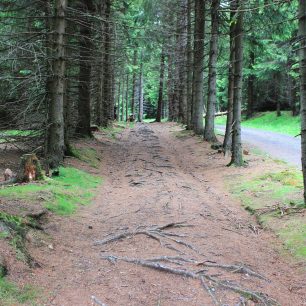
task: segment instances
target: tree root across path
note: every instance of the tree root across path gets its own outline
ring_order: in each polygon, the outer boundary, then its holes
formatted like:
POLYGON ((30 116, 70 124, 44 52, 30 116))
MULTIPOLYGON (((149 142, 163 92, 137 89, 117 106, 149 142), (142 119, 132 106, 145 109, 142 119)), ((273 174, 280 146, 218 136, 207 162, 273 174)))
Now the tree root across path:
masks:
POLYGON ((157 241, 163 246, 180 253, 180 256, 161 256, 149 259, 139 259, 124 257, 119 257, 111 255, 103 256, 101 258, 109 261, 114 264, 118 261, 122 261, 142 266, 156 270, 185 277, 200 280, 203 287, 207 292, 215 305, 221 305, 218 301, 213 287, 217 287, 232 291, 241 295, 241 299, 244 300, 244 298, 255 301, 266 306, 277 305, 277 302, 271 299, 266 295, 262 293, 243 288, 240 286, 231 282, 220 280, 207 274, 208 270, 201 270, 195 271, 185 267, 187 265, 203 266, 209 268, 213 268, 220 269, 234 273, 239 273, 258 278, 265 281, 269 281, 265 277, 255 272, 245 265, 242 264, 238 265, 219 264, 211 261, 199 261, 181 256, 186 254, 178 250, 172 245, 167 244, 163 240, 169 241, 185 247, 194 251, 198 256, 202 255, 195 246, 194 246, 180 238, 187 238, 187 234, 180 234, 168 231, 171 229, 186 227, 193 227, 185 222, 180 222, 176 223, 171 223, 161 226, 151 226, 147 227, 141 226, 132 231, 127 231, 117 234, 113 234, 100 241, 96 241, 95 245, 106 245, 136 235, 145 235, 157 241), (167 262, 170 266, 163 264, 167 262), (176 268, 171 267, 176 264, 176 268))
MULTIPOLYGON (((179 239, 180 238, 186 237, 186 235, 173 233, 165 230, 174 228, 191 227, 193 225, 189 225, 184 222, 179 222, 177 223, 171 223, 161 226, 139 227, 133 231, 127 231, 114 235, 108 237, 103 240, 95 242, 95 245, 105 245, 117 241, 133 236, 138 235, 145 235, 153 239, 158 241, 161 245, 169 248, 173 250, 174 248, 173 246, 166 244, 162 241, 162 237, 168 240, 177 244, 182 245, 190 249, 199 254, 200 254, 198 250, 191 244, 179 239)), ((178 251, 181 253, 183 252, 178 251)))
MULTIPOLYGON (((172 263, 177 263, 178 261, 181 266, 185 262, 195 262, 194 260, 190 260, 178 257, 171 257, 163 256, 159 258, 147 259, 140 259, 124 257, 119 257, 112 255, 106 255, 101 258, 110 261, 113 265, 118 261, 122 261, 134 264, 152 269, 163 272, 181 276, 188 278, 197 279, 201 281, 202 286, 207 292, 215 305, 221 305, 218 301, 214 291, 214 286, 217 287, 232 291, 239 294, 244 297, 255 302, 260 303, 260 305, 267 306, 278 305, 278 303, 263 293, 250 290, 251 289, 246 289, 236 284, 226 281, 217 279, 217 278, 208 275, 202 270, 198 271, 194 271, 185 269, 179 269, 168 266, 160 263, 160 261, 164 261, 172 263), (206 283, 208 282, 213 285, 212 288, 206 283)), ((222 265, 218 265, 218 267, 222 267, 222 265)))

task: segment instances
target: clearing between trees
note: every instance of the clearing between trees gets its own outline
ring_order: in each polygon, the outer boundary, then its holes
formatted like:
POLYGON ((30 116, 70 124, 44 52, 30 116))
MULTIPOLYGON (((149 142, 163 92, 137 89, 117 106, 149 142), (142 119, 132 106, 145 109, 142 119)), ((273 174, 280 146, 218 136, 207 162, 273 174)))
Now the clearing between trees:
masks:
MULTIPOLYGON (((90 172, 103 180, 91 205, 79 207, 76 213, 70 216, 49 215, 40 227, 45 237, 27 237, 26 247, 35 264, 31 268, 11 255, 15 252, 5 239, 0 239, 1 248, 8 257, 9 280, 17 282, 21 286, 27 283, 38 289, 37 305, 176 305, 306 305, 304 246, 285 245, 296 255, 292 257, 272 231, 265 228, 265 220, 261 219, 262 225, 241 206, 241 202, 226 191, 228 184, 248 183, 246 178, 259 176, 271 172, 282 172, 287 166, 281 163, 265 162, 262 157, 246 151, 248 166, 244 168, 227 168, 224 157, 211 149, 209 145, 173 123, 138 124, 132 129, 125 129, 122 133, 110 135, 96 132, 96 140, 85 140, 82 148, 93 149, 98 152, 100 161, 97 166, 70 158, 67 164, 90 172), (48 241, 43 244, 36 241, 48 241)), ((290 216, 280 205, 272 212, 284 216, 284 228, 290 216)), ((305 217, 305 209, 293 215, 302 224, 305 217)), ((271 193, 269 202, 264 203, 264 207, 269 206, 274 199, 271 193)), ((20 304, 30 305, 34 302, 29 299, 20 304)), ((260 210, 256 218, 262 216, 267 212, 260 210)), ((250 194, 242 194, 245 200, 250 194)), ((16 303, 3 305, 20 305, 16 303)))

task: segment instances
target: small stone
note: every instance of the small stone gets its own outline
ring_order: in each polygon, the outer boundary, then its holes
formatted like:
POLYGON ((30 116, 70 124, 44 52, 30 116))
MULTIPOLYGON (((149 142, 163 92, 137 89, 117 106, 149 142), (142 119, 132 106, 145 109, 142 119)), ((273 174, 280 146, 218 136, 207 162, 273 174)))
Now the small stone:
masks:
POLYGON ((51 250, 54 250, 54 246, 51 244, 47 247, 51 250))
POLYGON ((93 229, 93 226, 89 225, 91 226, 88 226, 89 229, 93 229))

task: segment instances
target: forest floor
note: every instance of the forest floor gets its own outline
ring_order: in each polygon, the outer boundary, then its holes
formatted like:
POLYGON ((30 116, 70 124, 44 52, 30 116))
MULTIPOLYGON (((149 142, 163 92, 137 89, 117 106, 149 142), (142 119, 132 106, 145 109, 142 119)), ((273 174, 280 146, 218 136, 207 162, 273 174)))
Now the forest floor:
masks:
MULTIPOLYGON (((226 167, 227 161, 198 137, 193 137, 179 126, 170 123, 154 124, 137 124, 134 129, 127 129, 111 139, 100 133, 95 134, 98 141, 84 143, 101 153, 101 164, 92 173, 103 177, 104 182, 98 190, 96 198, 90 206, 81 206, 74 215, 67 217, 52 215, 44 230, 52 240, 48 246, 29 246, 29 252, 42 267, 33 269, 14 265, 13 259, 9 278, 21 284, 28 283, 40 289, 42 296, 38 305, 76 306, 97 305, 119 306, 132 305, 160 306, 201 305, 274 305, 273 299, 281 305, 306 305, 305 262, 300 258, 294 258, 283 248, 283 244, 272 231, 266 230, 242 207, 241 202, 229 192, 229 183, 243 183, 247 177, 259 175, 271 171, 283 171, 285 166, 281 163, 265 161, 263 157, 247 153, 248 166, 240 169, 226 167)), ((85 163, 71 159, 68 164, 89 170, 85 163)), ((304 212, 300 217, 306 217, 304 212)))

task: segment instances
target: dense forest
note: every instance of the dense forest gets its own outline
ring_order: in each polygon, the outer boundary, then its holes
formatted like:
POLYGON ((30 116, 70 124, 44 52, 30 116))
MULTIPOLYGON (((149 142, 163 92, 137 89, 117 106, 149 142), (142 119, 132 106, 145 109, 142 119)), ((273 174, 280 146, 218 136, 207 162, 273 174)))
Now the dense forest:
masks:
POLYGON ((29 143, 43 150, 50 166, 56 168, 63 160, 65 154, 69 155, 69 139, 76 136, 91 136, 91 125, 106 127, 115 119, 122 121, 156 117, 157 122, 164 118, 185 124, 187 128, 204 135, 204 140, 215 142, 214 119, 216 112, 228 112, 227 129, 224 146, 226 152, 233 152, 232 163, 242 165, 240 126, 241 113, 249 118, 257 111, 275 110, 280 117, 282 110, 291 110, 293 116, 299 115, 303 94, 300 90, 298 55, 301 54, 301 68, 303 68, 303 13, 303 3, 300 3, 300 16, 298 9, 298 1, 204 1, 178 0, 156 1, 90 1, 5 1, 1 3, 2 24, 1 29, 1 130, 31 130, 29 143), (300 17, 300 33, 298 29, 298 17, 300 17))
MULTIPOLYGON (((300 113, 300 100, 298 54, 303 28, 303 15, 300 32, 298 36, 298 1, 154 1, 145 1, 71 1, 32 1, 6 1, 2 3, 1 52, 1 129, 35 130, 45 141, 45 153, 48 157, 50 165, 56 167, 62 160, 65 152, 69 153, 69 138, 74 135, 91 136, 90 125, 107 126, 115 119, 126 120, 133 118, 141 121, 144 116, 181 122, 199 134, 204 134, 204 140, 214 141, 214 113, 229 110, 228 127, 225 148, 229 148, 229 131, 234 121, 234 145, 239 152, 239 125, 241 109, 248 118, 256 111, 275 110, 280 117, 282 109, 291 109, 293 117, 300 113), (204 127, 202 118, 205 112, 206 118, 204 127)), ((241 164, 238 156, 234 156, 235 163, 241 164)))

